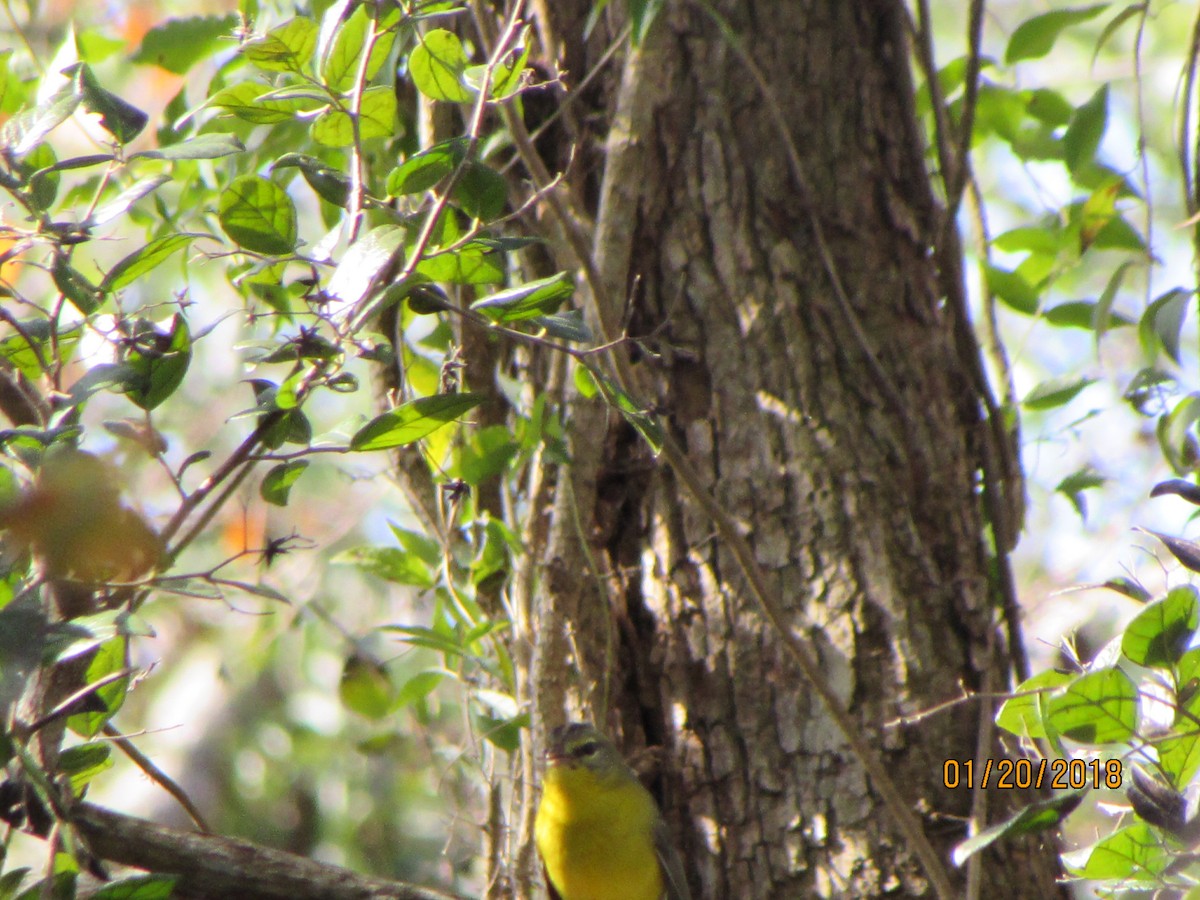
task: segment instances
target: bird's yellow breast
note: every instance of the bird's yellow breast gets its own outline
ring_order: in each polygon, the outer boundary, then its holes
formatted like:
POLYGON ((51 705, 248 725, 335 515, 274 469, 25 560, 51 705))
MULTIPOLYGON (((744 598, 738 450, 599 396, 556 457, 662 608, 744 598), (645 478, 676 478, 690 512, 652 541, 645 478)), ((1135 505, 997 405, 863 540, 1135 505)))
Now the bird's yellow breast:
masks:
POLYGON ((535 838, 549 878, 563 900, 660 900, 664 887, 653 835, 658 813, 651 795, 633 778, 604 779, 586 768, 563 766, 548 770, 535 823, 535 838))

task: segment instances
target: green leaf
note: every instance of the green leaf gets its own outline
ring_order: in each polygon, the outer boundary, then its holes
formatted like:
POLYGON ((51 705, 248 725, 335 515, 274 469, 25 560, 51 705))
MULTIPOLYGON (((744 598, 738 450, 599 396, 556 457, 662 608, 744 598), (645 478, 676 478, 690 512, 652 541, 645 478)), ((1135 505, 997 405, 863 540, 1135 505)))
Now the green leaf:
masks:
MULTIPOLYGON (((123 704, 129 681, 127 676, 104 685, 90 694, 91 702, 98 705, 98 710, 78 713, 69 717, 67 723, 72 730, 84 737, 94 737, 123 704)), ((126 638, 119 636, 101 643, 87 666, 85 683, 92 684, 127 667, 126 638)))
POLYGON ((1084 388, 1096 382, 1096 379, 1076 376, 1063 376, 1058 378, 1050 379, 1035 386, 1024 399, 1021 404, 1024 408, 1032 410, 1044 410, 1062 406, 1074 399, 1084 388))
POLYGON ((368 12, 369 4, 361 4, 338 27, 322 66, 322 79, 330 90, 341 92, 349 91, 357 79, 363 51, 367 42, 368 28, 374 27, 376 36, 366 68, 365 79, 368 83, 377 73, 390 52, 395 32, 380 27, 381 23, 372 24, 368 12))
POLYGON ((1195 444, 1193 427, 1200 418, 1200 393, 1194 392, 1179 401, 1171 411, 1159 420, 1158 434, 1160 446, 1167 461, 1178 474, 1184 474, 1190 471, 1195 461, 1192 457, 1195 444))
POLYGON ((77 80, 82 104, 85 109, 99 116, 101 125, 122 145, 129 143, 144 129, 148 121, 148 115, 114 94, 101 87, 87 63, 76 63, 62 72, 77 80))
POLYGON ((345 664, 339 686, 339 694, 344 706, 369 719, 378 720, 389 714, 393 707, 393 688, 386 669, 378 663, 356 654, 349 657, 345 664))
POLYGON ((428 696, 448 675, 442 670, 430 670, 416 674, 405 682, 398 691, 392 707, 393 712, 400 710, 428 696))
POLYGON ((194 239, 212 236, 200 233, 175 233, 155 240, 122 259, 108 272, 100 286, 101 292, 108 293, 121 289, 132 283, 138 278, 156 268, 177 251, 186 247, 194 239))
POLYGON ((416 273, 433 282, 468 285, 499 284, 505 281, 508 273, 504 254, 482 240, 469 242, 456 250, 425 257, 417 266, 416 273))
POLYGON ((97 227, 124 216, 133 205, 171 180, 169 175, 162 174, 141 179, 96 210, 86 221, 88 227, 97 227))
POLYGON ((413 83, 420 92, 431 99, 459 103, 470 101, 473 95, 462 80, 469 61, 457 36, 443 29, 434 29, 419 38, 419 42, 412 52, 409 61, 409 70, 413 83))
POLYGON ((425 192, 452 173, 464 160, 467 143, 464 138, 455 138, 434 145, 409 157, 388 175, 386 187, 389 196, 400 196, 425 192))
POLYGON ((66 748, 59 757, 59 770, 69 777, 71 788, 76 795, 96 776, 114 765, 111 756, 111 746, 106 742, 90 742, 66 748))
POLYGON ((230 13, 224 16, 200 16, 178 19, 170 19, 146 33, 139 48, 130 59, 136 64, 154 64, 175 74, 182 75, 198 62, 211 56, 226 37, 231 36, 240 23, 237 14, 230 13))
POLYGON ((1070 26, 1088 21, 1101 13, 1109 4, 1105 3, 1081 8, 1056 10, 1032 17, 1019 25, 1010 37, 1005 56, 1006 63, 1010 65, 1021 60, 1039 58, 1047 55, 1052 49, 1061 32, 1070 26))
POLYGON ((1007 253, 1015 253, 1025 251, 1054 256, 1061 252, 1064 245, 1064 236, 1062 226, 1055 217, 1044 226, 1026 226, 1012 229, 1001 234, 992 239, 991 243, 994 248, 1007 253))
POLYGON ((541 316, 528 320, 531 325, 536 326, 544 332, 546 336, 579 343, 590 343, 594 338, 584 319, 582 309, 572 309, 549 316, 541 316))
POLYGON ((410 552, 394 547, 361 547, 339 553, 334 559, 334 563, 352 565, 369 574, 388 582, 426 589, 433 587, 438 581, 437 565, 430 566, 429 562, 410 552))
POLYGON ((472 162, 465 167, 454 189, 454 198, 463 211, 473 218, 489 221, 499 216, 503 211, 507 202, 507 183, 501 175, 489 167, 481 163, 472 162))
POLYGON ((1162 840, 1149 825, 1140 822, 1119 830, 1093 845, 1086 862, 1082 867, 1068 869, 1076 877, 1096 880, 1111 881, 1135 878, 1157 880, 1174 857, 1162 840))
POLYGON ((142 319, 124 361, 129 377, 125 384, 125 393, 139 407, 148 411, 154 409, 170 396, 180 385, 189 366, 191 357, 191 336, 185 319, 180 314, 174 314, 169 332, 164 333, 142 319))
POLYGON ((1065 161, 1070 172, 1075 174, 1086 165, 1091 163, 1094 159, 1107 125, 1108 87, 1106 83, 1087 101, 1078 107, 1063 138, 1065 161))
POLYGON ((1200 606, 1195 588, 1186 585, 1172 589, 1165 598, 1150 604, 1143 609, 1126 628, 1121 645, 1124 655, 1137 664, 1154 668, 1164 668, 1172 665, 1180 659, 1200 623, 1200 606))
POLYGON ((287 153, 276 160, 271 167, 272 171, 284 168, 295 167, 299 168, 306 182, 321 198, 338 207, 345 207, 349 195, 350 185, 350 178, 339 170, 314 157, 297 153, 287 153))
POLYGON ((984 265, 985 278, 988 288, 994 295, 1011 308, 1027 315, 1035 315, 1040 303, 1040 291, 1020 274, 989 265, 984 265))
POLYGON ((460 657, 468 654, 467 648, 446 635, 433 629, 419 626, 384 625, 380 630, 396 632, 402 635, 400 640, 412 646, 424 647, 454 657, 460 657))
POLYGON ((1067 497, 1074 506, 1081 519, 1086 520, 1087 510, 1086 499, 1083 492, 1087 490, 1102 487, 1108 480, 1089 465, 1063 478, 1055 488, 1055 492, 1060 493, 1067 497))
POLYGON ((1084 300, 1062 303, 1045 311, 1044 317, 1048 324, 1058 327, 1066 327, 1093 330, 1099 327, 1102 332, 1117 327, 1122 327, 1134 324, 1133 320, 1117 312, 1112 312, 1111 308, 1103 310, 1103 317, 1098 302, 1084 300))
POLYGON ((1145 528, 1136 527, 1135 530, 1151 535, 1161 542, 1183 566, 1193 572, 1200 572, 1200 544, 1192 541, 1175 537, 1145 528))
POLYGON ((45 137, 73 114, 82 101, 82 93, 74 80, 67 79, 49 98, 32 109, 26 110, 8 120, 0 129, 0 146, 8 148, 15 159, 22 159, 42 143, 45 137))
POLYGON ((522 320, 554 312, 568 298, 573 294, 575 287, 573 275, 564 271, 552 276, 540 279, 500 291, 471 304, 471 309, 482 312, 494 321, 503 323, 522 320))
POLYGON ((222 109, 240 119, 255 124, 275 124, 292 120, 299 113, 310 113, 328 105, 328 98, 317 94, 313 91, 296 88, 269 90, 263 85, 247 81, 222 89, 209 100, 209 105, 222 109))
POLYGON ((290 253, 295 247, 297 236, 297 222, 295 206, 286 191, 270 180, 256 175, 248 175, 237 178, 221 193, 218 210, 219 220, 225 233, 241 247, 261 254, 280 255, 290 253))
POLYGON ((1055 128, 1067 125, 1074 113, 1074 108, 1066 98, 1056 91, 1046 88, 1036 88, 1028 92, 1027 110, 1030 115, 1042 122, 1055 128))
POLYGON ((632 27, 631 40, 635 48, 643 41, 663 6, 663 0, 629 0, 629 14, 632 27))
POLYGON ((144 874, 132 876, 108 883, 95 892, 90 894, 90 900, 167 900, 174 896, 174 886, 177 880, 175 875, 144 874))
POLYGON ((52 279, 59 290, 83 315, 90 315, 98 309, 102 301, 98 289, 66 262, 65 256, 56 254, 51 269, 52 279))
POLYGON ((576 389, 583 398, 590 399, 597 395, 599 388, 594 377, 586 366, 577 362, 574 368, 573 379, 576 389))
POLYGON ((1019 737, 1034 739, 1043 739, 1048 737, 1044 722, 1045 706, 1052 689, 1058 688, 1071 681, 1073 676, 1050 669, 1026 680, 1015 689, 1014 695, 1003 703, 996 715, 995 722, 1000 727, 1019 737))
POLYGON ((1139 324, 1139 333, 1143 346, 1150 352, 1154 352, 1155 338, 1168 355, 1176 364, 1180 364, 1180 343, 1182 327, 1187 313, 1188 301, 1195 292, 1181 288, 1174 288, 1157 297, 1146 309, 1139 324))
POLYGON ((142 158, 164 159, 174 161, 192 159, 213 159, 244 152, 245 147, 237 137, 230 134, 213 132, 200 135, 173 143, 168 146, 144 150, 131 155, 129 159, 142 158))
POLYGON ((410 554, 414 554, 430 567, 435 569, 441 566, 443 559, 443 548, 439 542, 422 533, 405 529, 389 521, 389 527, 401 548, 410 554))
POLYGON ((1186 652, 1180 662, 1180 690, 1176 701, 1177 707, 1173 726, 1169 733, 1156 739, 1155 746, 1163 773, 1168 776, 1173 787, 1181 791, 1191 784, 1200 768, 1200 691, 1196 690, 1195 676, 1185 677, 1185 669, 1194 673, 1196 660, 1200 655, 1196 650, 1186 652), (1183 660, 1187 660, 1189 664, 1185 666, 1183 660))
MULTIPOLYGON (((524 84, 527 71, 526 66, 533 41, 531 39, 531 29, 527 26, 517 43, 517 48, 508 54, 508 59, 495 67, 493 71, 489 95, 492 100, 504 100, 516 94, 524 84)), ((483 74, 487 66, 473 66, 464 71, 464 81, 478 92, 482 85, 483 74)))
POLYGON ((975 854, 1001 839, 1034 833, 1056 827, 1079 806, 1085 792, 1081 789, 1057 793, 1049 799, 1037 801, 1026 806, 1006 821, 987 828, 956 846, 952 854, 953 863, 959 867, 975 854))
POLYGON ((456 393, 435 395, 408 402, 375 418, 353 435, 350 446, 353 451, 364 451, 386 449, 410 444, 456 420, 470 410, 484 402, 486 395, 471 393, 456 393))
POLYGON ((642 436, 655 454, 660 453, 664 440, 662 426, 654 415, 636 405, 628 394, 622 390, 612 381, 601 375, 596 381, 607 402, 615 408, 642 436))
MULTIPOLYGON (((390 137, 396 134, 396 98, 391 86, 377 86, 368 88, 363 92, 359 118, 359 136, 362 141, 378 137, 390 137)), ((347 147, 354 144, 353 120, 348 113, 337 109, 329 109, 319 115, 312 125, 311 134, 317 142, 329 147, 347 147)))
POLYGON ((305 460, 293 460, 278 465, 269 470, 262 482, 260 488, 260 496, 267 502, 281 507, 287 505, 291 487, 309 466, 309 462, 305 460))
POLYGON ((1149 6, 1148 2, 1130 3, 1107 23, 1098 38, 1093 52, 1092 61, 1093 68, 1102 48, 1124 22, 1140 15, 1145 15, 1149 6))
MULTIPOLYGON (((23 333, 15 333, 0 340, 0 358, 5 359, 32 381, 37 381, 43 374, 42 363, 50 361, 52 348, 50 323, 45 319, 40 317, 21 321, 23 333)), ((54 336, 59 355, 65 361, 70 358, 80 339, 81 329, 77 326, 62 330, 54 336)))
POLYGON ((508 428, 501 425, 494 425, 480 429, 472 430, 458 448, 457 474, 468 484, 476 485, 505 471, 519 449, 508 428))
POLYGON ((318 42, 318 27, 311 19, 304 17, 295 17, 274 28, 264 36, 242 46, 240 51, 246 59, 263 71, 302 73, 305 66, 313 57, 318 42))
POLYGON ((1106 668, 1094 671, 1074 679, 1058 692, 1052 695, 1048 702, 1046 720, 1057 733, 1073 741, 1094 745, 1127 741, 1135 734, 1137 719, 1137 688, 1127 675, 1118 668, 1106 668))
POLYGON ((1103 291, 1094 308, 1093 325, 1096 335, 1095 339, 1098 346, 1101 337, 1113 324, 1114 319, 1119 319, 1122 325, 1127 321, 1132 322, 1125 317, 1112 312, 1113 306, 1122 284, 1125 274, 1134 262, 1126 261, 1119 266, 1109 278, 1103 291))

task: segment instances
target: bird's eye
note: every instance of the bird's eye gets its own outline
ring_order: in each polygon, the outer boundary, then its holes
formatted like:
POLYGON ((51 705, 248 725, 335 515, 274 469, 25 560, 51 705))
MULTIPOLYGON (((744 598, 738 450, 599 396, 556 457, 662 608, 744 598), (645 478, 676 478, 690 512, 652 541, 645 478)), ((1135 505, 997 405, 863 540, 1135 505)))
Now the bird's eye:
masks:
POLYGON ((579 746, 577 752, 579 756, 590 756, 595 754, 600 748, 599 742, 589 741, 579 746))

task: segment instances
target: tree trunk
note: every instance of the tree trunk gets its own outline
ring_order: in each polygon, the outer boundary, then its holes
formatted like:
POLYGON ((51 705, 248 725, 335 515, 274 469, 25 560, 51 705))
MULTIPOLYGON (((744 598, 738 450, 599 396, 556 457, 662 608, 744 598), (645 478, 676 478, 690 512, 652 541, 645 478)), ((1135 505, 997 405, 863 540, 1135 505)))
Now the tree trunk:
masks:
MULTIPOLYGON (((723 508, 736 518, 791 621, 819 649, 821 668, 922 818, 928 837, 946 859, 982 802, 968 790, 943 787, 943 761, 1001 756, 986 704, 964 704, 906 727, 886 724, 954 697, 961 689, 997 690, 1008 686, 1009 650, 995 626, 1001 615, 989 580, 980 484, 990 432, 982 415, 978 359, 963 353, 960 274, 937 268, 938 215, 913 106, 904 6, 892 0, 727 1, 713 4, 747 50, 744 57, 701 4, 668 3, 647 39, 610 70, 595 97, 615 105, 596 216, 597 326, 609 338, 625 329, 636 341, 632 368, 668 427, 723 508)), ((554 724, 569 706, 614 731, 627 750, 658 745, 667 749, 658 788, 700 897, 922 896, 929 884, 843 737, 749 593, 727 546, 713 539, 713 525, 629 425, 593 400, 576 399, 570 419, 571 466, 559 473, 536 620, 536 720, 554 724)), ((1031 843, 1003 845, 982 861, 981 896, 1056 896, 1056 847, 1031 843)), ((544 42, 578 65, 595 63, 604 43, 594 34, 588 46, 569 25, 592 0, 543 4, 539 22, 544 42)), ((992 795, 987 820, 1003 816, 1015 798, 992 795)))

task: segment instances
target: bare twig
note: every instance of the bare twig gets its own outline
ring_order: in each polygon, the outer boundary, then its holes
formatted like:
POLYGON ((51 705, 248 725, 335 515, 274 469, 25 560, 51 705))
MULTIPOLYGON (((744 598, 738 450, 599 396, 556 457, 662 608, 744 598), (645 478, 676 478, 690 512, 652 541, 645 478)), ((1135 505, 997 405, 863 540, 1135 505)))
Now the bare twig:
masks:
POLYGON ((201 813, 181 786, 165 773, 110 722, 104 725, 103 731, 124 754, 152 781, 160 786, 178 802, 201 832, 210 833, 211 829, 201 813))

